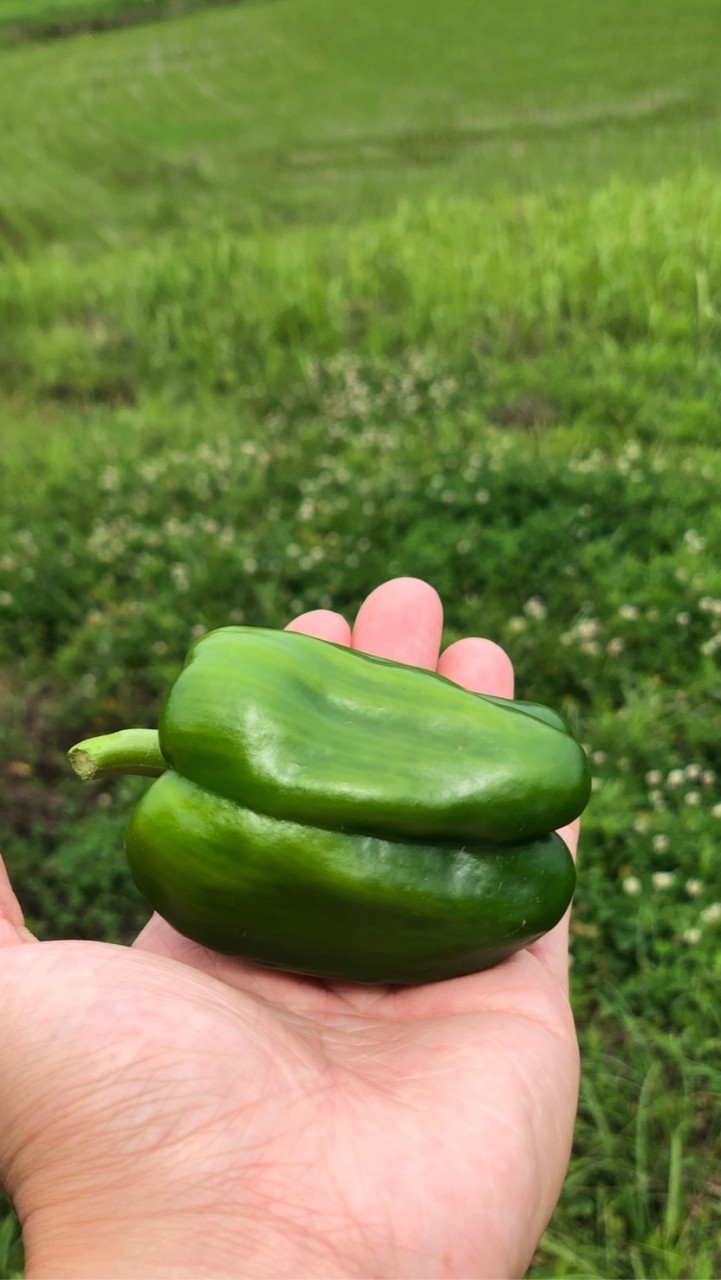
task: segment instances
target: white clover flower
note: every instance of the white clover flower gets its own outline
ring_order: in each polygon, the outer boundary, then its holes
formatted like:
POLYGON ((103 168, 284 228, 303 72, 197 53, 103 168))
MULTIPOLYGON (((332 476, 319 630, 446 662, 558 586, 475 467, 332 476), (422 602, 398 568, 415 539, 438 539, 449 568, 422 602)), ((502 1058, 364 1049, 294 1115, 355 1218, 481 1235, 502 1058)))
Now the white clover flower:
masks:
POLYGON ((490 492, 486 489, 479 489, 475 495, 475 502, 479 505, 485 505, 489 503, 490 499, 490 492))
POLYGON ((685 888, 690 897, 698 897, 703 891, 703 883, 698 879, 689 879, 686 883, 685 888))
POLYGON ((691 620, 690 615, 688 612, 685 611, 680 613, 676 616, 676 620, 679 625, 684 627, 689 625, 691 620))
POLYGON ((702 932, 700 928, 696 927, 692 927, 684 931, 682 937, 685 942, 690 945, 697 945, 702 936, 702 932))
POLYGON ((684 800, 687 805, 695 807, 700 804, 701 797, 699 791, 688 791, 684 797, 684 800))
POLYGON ((707 924, 714 924, 721 921, 721 902, 714 902, 701 913, 701 920, 707 924))
POLYGON ((0 607, 9 607, 13 602, 14 598, 11 592, 4 590, 0 592, 0 607))
POLYGON ((649 818, 645 816, 640 816, 634 820, 633 827, 634 831, 638 834, 644 834, 648 831, 649 825, 649 818))
POLYGON ((685 770, 678 768, 670 771, 666 780, 668 786, 672 788, 677 788, 681 786, 686 779, 685 770))
POLYGON ((684 771, 687 779, 694 781, 700 778, 702 770, 700 764, 693 762, 686 766, 684 771))
POLYGON ((639 611, 638 607, 632 604, 622 604, 618 611, 619 615, 626 621, 634 621, 638 619, 639 615, 639 611))
POLYGON ((619 656, 624 651, 624 641, 618 637, 614 637, 608 641, 606 648, 606 652, 613 657, 619 656))
POLYGON ((513 616, 508 623, 508 628, 511 632, 518 633, 526 629, 528 625, 528 621, 526 618, 519 616, 513 616))
POLYGON ((701 780, 703 786, 710 787, 716 783, 716 773, 712 770, 704 770, 701 775, 701 780))
POLYGON ((662 782, 662 773, 658 770, 651 770, 646 773, 645 778, 646 783, 650 786, 655 787, 659 786, 662 782))
POLYGON ((545 620, 547 616, 547 609, 545 604, 539 596, 533 596, 526 601, 523 607, 525 614, 530 618, 541 621, 545 620))
POLYGON ((16 539, 24 551, 31 555, 37 553, 37 544, 35 538, 33 538, 31 530, 27 529, 20 529, 16 539))
POLYGON ((654 836, 652 842, 653 848, 655 852, 662 853, 667 851, 670 844, 669 837, 663 833, 659 833, 654 836))
POLYGON ((660 871, 652 874, 652 882, 654 886, 659 889, 666 889, 673 885, 675 878, 675 872, 660 871))
POLYGON ((187 565, 180 563, 176 563, 171 566, 170 574, 176 590, 182 593, 189 589, 189 571, 187 565))
POLYGON ((641 890, 641 882, 639 878, 635 876, 630 875, 625 877, 622 883, 623 892, 630 896, 635 896, 639 894, 641 890))
POLYGON ((601 622, 596 618, 589 618, 581 620, 577 623, 575 629, 579 637, 583 640, 590 640, 597 636, 601 628, 601 622))

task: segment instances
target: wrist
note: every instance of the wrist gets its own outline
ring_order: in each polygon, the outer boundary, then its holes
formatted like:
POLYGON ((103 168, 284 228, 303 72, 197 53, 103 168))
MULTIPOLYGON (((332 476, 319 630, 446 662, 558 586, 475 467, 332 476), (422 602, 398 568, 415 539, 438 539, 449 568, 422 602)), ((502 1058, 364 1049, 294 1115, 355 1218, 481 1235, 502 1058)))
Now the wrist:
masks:
POLYGON ((186 1221, 181 1211, 175 1221, 162 1220, 147 1210, 130 1219, 119 1214, 111 1221, 100 1221, 92 1211, 72 1222, 44 1217, 35 1218, 25 1227, 25 1280, 117 1280, 237 1280, 291 1280, 336 1280, 340 1277, 366 1274, 347 1259, 332 1255, 319 1238, 296 1235, 281 1218, 258 1219, 241 1229, 237 1218, 228 1222, 216 1215, 203 1220, 191 1214, 186 1221))

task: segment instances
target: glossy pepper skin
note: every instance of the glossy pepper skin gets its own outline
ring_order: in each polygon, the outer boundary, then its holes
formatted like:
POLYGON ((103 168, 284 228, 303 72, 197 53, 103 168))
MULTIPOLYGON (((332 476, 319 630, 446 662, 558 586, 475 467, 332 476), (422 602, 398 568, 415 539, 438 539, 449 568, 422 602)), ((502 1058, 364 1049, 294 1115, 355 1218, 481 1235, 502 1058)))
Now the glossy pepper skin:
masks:
POLYGON ((163 706, 157 742, 148 730, 82 743, 70 756, 84 777, 112 770, 161 774, 140 802, 127 832, 126 853, 138 886, 155 908, 182 933, 216 950, 307 975, 367 983, 425 983, 489 967, 538 938, 559 920, 574 894, 575 870, 567 847, 553 831, 582 812, 591 789, 587 760, 560 717, 545 708, 475 695, 433 673, 376 658, 296 633, 229 626, 197 641, 163 706), (143 751, 122 745, 133 734, 144 737, 143 751))

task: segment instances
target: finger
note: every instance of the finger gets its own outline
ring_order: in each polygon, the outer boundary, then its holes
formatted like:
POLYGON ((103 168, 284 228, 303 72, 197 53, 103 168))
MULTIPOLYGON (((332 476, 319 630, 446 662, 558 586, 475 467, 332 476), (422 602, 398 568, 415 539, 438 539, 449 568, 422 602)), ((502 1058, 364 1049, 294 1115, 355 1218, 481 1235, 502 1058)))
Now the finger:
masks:
POLYGON ((0 856, 0 947, 16 945, 21 942, 34 941, 32 934, 25 928, 23 914, 18 900, 12 888, 3 859, 0 856))
POLYGON ((448 646, 441 655, 437 666, 438 673, 472 691, 512 699, 514 692, 514 675, 512 663, 505 651, 491 640, 468 636, 448 646))
POLYGON ((371 592, 360 607, 352 631, 352 647, 363 652, 416 666, 435 670, 438 659, 443 623, 443 608, 438 594, 427 582, 411 577, 402 577, 385 582, 371 592))
MULTIPOLYGON (((561 921, 548 933, 529 948, 551 973, 567 992, 568 988, 569 960, 569 938, 572 909, 570 906, 561 921)), ((558 831, 558 833, 568 847, 575 861, 580 830, 580 818, 558 831)))
POLYGON ((580 818, 576 818, 573 822, 558 830, 558 834, 565 842, 575 860, 580 832, 580 818))
POLYGON ((348 646, 351 642, 351 628, 345 619, 340 614, 327 610, 319 609, 304 613, 295 618, 286 626, 285 630, 297 632, 335 643, 348 646))

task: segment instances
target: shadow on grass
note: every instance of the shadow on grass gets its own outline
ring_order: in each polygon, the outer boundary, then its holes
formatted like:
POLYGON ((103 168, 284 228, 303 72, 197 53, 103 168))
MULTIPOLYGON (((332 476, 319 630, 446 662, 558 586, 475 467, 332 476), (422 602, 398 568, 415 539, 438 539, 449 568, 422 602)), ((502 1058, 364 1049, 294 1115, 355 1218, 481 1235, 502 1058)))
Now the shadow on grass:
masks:
POLYGON ((75 12, 70 1, 66 15, 54 17, 40 13, 36 18, 12 19, 5 24, 0 24, 0 49, 30 43, 40 43, 88 34, 100 34, 133 26, 149 25, 180 17, 197 10, 216 8, 229 8, 274 2, 271 0, 149 0, 131 0, 108 7, 102 12, 102 0, 98 4, 99 12, 75 12))

